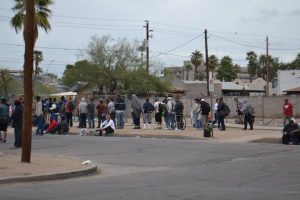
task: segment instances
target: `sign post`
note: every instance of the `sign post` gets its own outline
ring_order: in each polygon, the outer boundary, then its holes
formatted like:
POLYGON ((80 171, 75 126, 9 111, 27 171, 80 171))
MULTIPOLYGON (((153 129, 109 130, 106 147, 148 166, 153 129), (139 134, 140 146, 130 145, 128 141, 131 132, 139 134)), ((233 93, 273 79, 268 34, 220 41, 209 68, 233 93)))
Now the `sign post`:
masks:
MULTIPOLYGON (((211 101, 211 109, 212 107, 211 112, 211 119, 214 119, 214 111, 215 113, 214 109, 213 100, 213 96, 212 94, 214 90, 214 80, 212 76, 212 72, 209 72, 209 89, 211 101)), ((212 138, 213 136, 213 128, 212 130, 212 138)))

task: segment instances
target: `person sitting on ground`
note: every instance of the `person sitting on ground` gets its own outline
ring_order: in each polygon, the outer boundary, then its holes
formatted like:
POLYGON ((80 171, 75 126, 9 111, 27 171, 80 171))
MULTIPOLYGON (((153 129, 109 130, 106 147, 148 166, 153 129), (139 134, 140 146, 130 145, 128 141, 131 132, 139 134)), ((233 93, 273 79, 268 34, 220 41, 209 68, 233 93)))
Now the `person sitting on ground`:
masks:
POLYGON ((103 131, 105 131, 106 135, 114 133, 115 128, 115 124, 113 120, 111 118, 109 114, 106 115, 106 120, 100 125, 99 136, 102 136, 103 131))
POLYGON ((48 127, 44 132, 45 133, 50 133, 55 134, 58 129, 58 124, 56 119, 54 117, 50 122, 49 126, 48 127))
POLYGON ((67 122, 66 117, 62 116, 61 119, 60 123, 58 125, 58 134, 67 134, 69 131, 68 120, 67 122))
POLYGON ((296 122, 294 118, 292 118, 288 121, 290 122, 286 125, 285 126, 283 130, 282 143, 285 144, 290 144, 290 142, 293 142, 293 144, 298 144, 300 140, 300 128, 298 124, 296 122))

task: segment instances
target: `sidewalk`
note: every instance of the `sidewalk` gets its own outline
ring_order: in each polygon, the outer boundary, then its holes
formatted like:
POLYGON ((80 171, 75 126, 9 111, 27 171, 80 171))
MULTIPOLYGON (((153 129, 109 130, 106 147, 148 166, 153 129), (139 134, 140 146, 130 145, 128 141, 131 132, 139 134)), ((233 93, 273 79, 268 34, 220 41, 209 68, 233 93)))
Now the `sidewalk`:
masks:
MULTIPOLYGON (((14 149, 10 147, 5 149, 1 146, 0 153, 0 184, 14 182, 48 180, 66 178, 94 173, 97 171, 97 166, 93 165, 82 165, 82 160, 70 157, 42 155, 40 154, 32 154, 30 164, 20 162, 21 156, 21 149, 14 149)), ((127 123, 124 129, 117 129, 113 135, 113 137, 124 137, 147 138, 160 138, 177 139, 204 140, 210 142, 221 142, 240 143, 252 141, 256 141, 270 143, 280 143, 281 134, 282 127, 254 126, 254 130, 242 130, 243 126, 242 125, 227 123, 227 127, 226 131, 220 131, 215 127, 213 132, 214 138, 203 138, 203 130, 194 130, 189 124, 184 131, 178 130, 155 129, 156 125, 153 124, 150 130, 134 129, 132 125, 127 123)), ((79 135, 81 129, 73 127, 70 130, 70 135, 79 135)), ((86 129, 95 135, 98 133, 90 129, 86 129)), ((13 130, 9 129, 8 134, 13 134, 13 130)), ((83 137, 99 137, 97 136, 80 136, 83 137)))

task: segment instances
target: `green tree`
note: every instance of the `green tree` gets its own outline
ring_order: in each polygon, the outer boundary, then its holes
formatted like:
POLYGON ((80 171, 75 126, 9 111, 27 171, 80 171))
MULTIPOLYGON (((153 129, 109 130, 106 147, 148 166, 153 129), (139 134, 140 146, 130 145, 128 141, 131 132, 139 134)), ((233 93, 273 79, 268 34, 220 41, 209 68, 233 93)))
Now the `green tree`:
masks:
POLYGON ((283 70, 297 70, 295 69, 299 70, 300 68, 300 53, 298 53, 294 60, 291 62, 285 63, 281 63, 280 65, 280 69, 283 70))
POLYGON ((256 53, 253 51, 249 51, 251 52, 247 52, 247 56, 246 59, 248 62, 247 66, 248 68, 248 72, 250 76, 250 82, 252 82, 253 78, 253 77, 257 78, 259 69, 258 57, 256 53))
POLYGON ((185 71, 187 72, 186 75, 186 79, 188 82, 189 78, 189 74, 190 70, 194 69, 193 68, 191 64, 186 64, 185 67, 185 71))
POLYGON ((89 59, 92 63, 98 65, 94 68, 95 73, 101 74, 105 78, 103 83, 106 87, 109 93, 113 93, 118 87, 120 91, 121 90, 127 90, 126 86, 129 85, 126 83, 128 74, 127 71, 131 70, 135 70, 141 67, 141 62, 138 51, 138 41, 128 42, 125 38, 123 39, 115 40, 109 36, 103 36, 101 37, 93 36, 88 46, 87 54, 89 55, 89 59))
POLYGON ((219 65, 219 61, 217 57, 214 55, 210 55, 208 59, 208 65, 210 72, 211 70, 213 74, 214 73, 216 69, 217 69, 219 65))
MULTIPOLYGON (((269 55, 269 60, 268 58, 269 64, 269 81, 273 81, 276 76, 277 76, 277 72, 280 66, 279 59, 280 58, 274 57, 273 57, 269 55)), ((262 79, 267 80, 267 76, 266 61, 266 57, 265 55, 261 55, 259 58, 259 77, 264 78, 262 79)))
POLYGON ((32 59, 34 59, 35 69, 35 76, 40 75, 38 74, 42 73, 42 69, 40 68, 39 67, 39 63, 43 61, 43 55, 42 51, 34 50, 33 54, 34 58, 32 59))
POLYGON ((216 78, 222 81, 222 80, 227 81, 231 81, 235 79, 236 79, 238 71, 239 71, 239 66, 232 63, 232 59, 228 56, 224 56, 221 60, 220 62, 220 66, 217 71, 217 75, 216 78))
POLYGON ((0 87, 1 95, 3 95, 7 98, 9 96, 8 91, 9 83, 13 80, 7 69, 1 69, 0 72, 0 87))
MULTIPOLYGON (((34 1, 35 15, 35 28, 34 26, 35 34, 35 41, 37 40, 38 36, 38 29, 39 27, 44 29, 46 33, 51 29, 51 26, 48 20, 51 14, 51 10, 48 7, 53 4, 53 0, 36 0, 34 1)), ((11 9, 16 13, 13 17, 10 22, 11 26, 15 28, 16 33, 17 33, 23 29, 25 25, 26 4, 26 0, 15 0, 15 6, 11 9)))
POLYGON ((193 53, 192 51, 191 60, 192 64, 193 64, 195 69, 194 70, 194 80, 198 80, 199 79, 198 68, 201 66, 203 58, 203 54, 200 51, 196 50, 193 53))

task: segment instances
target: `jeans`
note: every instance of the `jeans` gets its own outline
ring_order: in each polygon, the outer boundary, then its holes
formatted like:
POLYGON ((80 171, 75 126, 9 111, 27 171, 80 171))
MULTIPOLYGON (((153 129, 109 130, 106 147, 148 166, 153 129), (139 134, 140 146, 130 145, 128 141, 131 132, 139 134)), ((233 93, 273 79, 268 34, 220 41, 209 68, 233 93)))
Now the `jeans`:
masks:
POLYGON ((88 114, 87 118, 88 116, 88 124, 89 128, 95 128, 94 114, 88 114))
POLYGON ((82 128, 86 128, 86 118, 87 114, 85 113, 81 113, 80 116, 79 123, 79 127, 82 128))
POLYGON ((66 112, 66 119, 69 126, 70 127, 74 126, 73 125, 73 121, 72 116, 73 118, 72 113, 73 112, 66 112))
POLYGON ((43 115, 39 116, 37 118, 37 127, 36 134, 43 135, 44 127, 44 119, 43 115))
POLYGON ((117 128, 119 129, 123 129, 124 127, 124 111, 116 111, 116 118, 117 128))
POLYGON ((167 123, 167 128, 174 129, 175 127, 176 120, 175 117, 175 113, 173 112, 168 112, 167 123))
POLYGON ((200 124, 201 126, 200 121, 198 118, 199 113, 193 113, 194 128, 198 129, 201 127, 200 124))
POLYGON ((224 123, 225 119, 225 116, 219 115, 218 118, 218 122, 220 122, 220 125, 223 130, 225 130, 226 126, 225 128, 225 121, 224 123))

